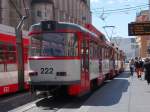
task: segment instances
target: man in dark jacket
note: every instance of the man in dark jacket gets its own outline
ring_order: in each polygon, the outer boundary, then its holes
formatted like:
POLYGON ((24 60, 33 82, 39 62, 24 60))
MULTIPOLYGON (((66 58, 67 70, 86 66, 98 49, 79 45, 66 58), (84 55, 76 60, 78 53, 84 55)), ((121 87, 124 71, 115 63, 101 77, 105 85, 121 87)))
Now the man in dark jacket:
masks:
POLYGON ((145 81, 146 79, 149 86, 150 82, 150 59, 148 58, 147 57, 144 64, 145 72, 145 81))
POLYGON ((137 74, 137 77, 140 78, 140 67, 141 69, 138 57, 136 57, 135 60, 135 70, 137 74))

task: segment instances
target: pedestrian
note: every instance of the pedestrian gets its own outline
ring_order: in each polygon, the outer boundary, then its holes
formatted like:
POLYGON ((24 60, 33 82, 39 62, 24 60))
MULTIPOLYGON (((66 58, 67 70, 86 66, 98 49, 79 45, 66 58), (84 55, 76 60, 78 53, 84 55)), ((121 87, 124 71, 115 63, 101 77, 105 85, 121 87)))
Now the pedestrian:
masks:
POLYGON ((140 67, 139 58, 137 57, 135 57, 135 70, 138 78, 140 78, 140 67))
POLYGON ((133 76, 134 71, 135 67, 134 59, 131 59, 130 63, 129 64, 131 76, 133 76))
POLYGON ((144 65, 145 71, 145 81, 146 79, 149 86, 150 82, 150 59, 148 58, 146 58, 145 61, 144 65))
POLYGON ((139 78, 142 78, 142 75, 144 71, 144 62, 140 56, 139 59, 139 78))

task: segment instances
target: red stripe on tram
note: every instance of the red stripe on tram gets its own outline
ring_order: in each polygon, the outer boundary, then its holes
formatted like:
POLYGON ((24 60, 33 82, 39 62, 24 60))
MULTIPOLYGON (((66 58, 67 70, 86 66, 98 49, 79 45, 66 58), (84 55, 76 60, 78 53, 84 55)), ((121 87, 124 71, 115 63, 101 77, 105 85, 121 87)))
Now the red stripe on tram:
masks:
POLYGON ((29 57, 29 60, 79 60, 81 58, 79 57, 29 57))

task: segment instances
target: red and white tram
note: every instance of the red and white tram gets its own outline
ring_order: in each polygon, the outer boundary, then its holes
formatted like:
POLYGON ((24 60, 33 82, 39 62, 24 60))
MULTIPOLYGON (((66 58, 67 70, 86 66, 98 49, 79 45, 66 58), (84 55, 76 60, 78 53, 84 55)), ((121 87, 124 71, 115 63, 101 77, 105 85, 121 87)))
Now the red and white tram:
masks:
POLYGON ((33 92, 40 91, 45 91, 52 92, 51 95, 56 90, 55 92, 60 90, 64 90, 68 95, 75 96, 83 94, 89 92, 93 88, 103 83, 107 75, 114 74, 115 68, 114 64, 117 59, 115 61, 114 55, 119 55, 113 48, 106 40, 102 34, 98 34, 94 32, 94 33, 78 25, 69 23, 50 21, 42 21, 41 23, 32 25, 29 33, 30 37, 29 69, 29 73, 31 89, 33 92), (60 88, 57 91, 56 88, 60 88))
MULTIPOLYGON (((0 95, 2 95, 15 92, 18 91, 18 71, 17 60, 16 43, 15 31, 14 28, 3 25, 0 24, 0 95)), ((28 89, 29 87, 29 85, 27 83, 28 76, 27 75, 28 73, 26 67, 27 69, 27 58, 28 46, 29 42, 27 38, 25 38, 23 39, 24 47, 24 54, 25 72, 25 88, 28 89)))

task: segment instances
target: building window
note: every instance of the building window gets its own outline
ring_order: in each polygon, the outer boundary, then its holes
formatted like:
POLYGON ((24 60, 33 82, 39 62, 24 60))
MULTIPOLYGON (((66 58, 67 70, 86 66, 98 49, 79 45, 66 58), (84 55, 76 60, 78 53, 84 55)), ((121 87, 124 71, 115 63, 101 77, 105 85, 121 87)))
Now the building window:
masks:
POLYGON ((47 17, 47 12, 45 10, 45 17, 47 17))
POLYGON ((38 17, 42 17, 42 12, 41 11, 37 11, 37 15, 38 17))
POLYGON ((131 38, 131 43, 135 43, 136 42, 135 38, 131 38))

